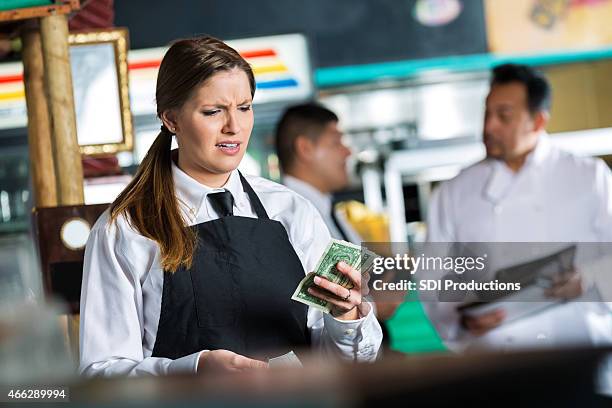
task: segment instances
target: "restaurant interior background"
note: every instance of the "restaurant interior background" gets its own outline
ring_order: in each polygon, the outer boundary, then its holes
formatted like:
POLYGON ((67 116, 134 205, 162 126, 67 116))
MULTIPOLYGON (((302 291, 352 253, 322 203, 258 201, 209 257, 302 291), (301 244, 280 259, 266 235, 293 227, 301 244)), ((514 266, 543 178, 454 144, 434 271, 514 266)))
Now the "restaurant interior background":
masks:
MULTIPOLYGON (((500 62, 512 61, 540 67, 551 80, 554 91, 552 120, 548 129, 554 142, 580 154, 605 157, 612 152, 612 1, 606 0, 365 0, 257 1, 237 0, 230 2, 187 0, 114 0, 114 26, 129 29, 129 73, 133 138, 133 150, 116 153, 121 173, 85 178, 86 203, 108 203, 133 173, 159 129, 152 99, 156 69, 164 49, 171 40, 204 32, 236 44, 263 36, 257 46, 266 51, 279 41, 297 41, 298 46, 286 53, 272 53, 272 63, 258 72, 259 94, 255 102, 255 125, 248 152, 246 171, 279 180, 278 160, 273 152, 272 134, 277 119, 286 105, 315 98, 337 112, 353 155, 350 164, 351 187, 337 198, 363 200, 373 211, 386 212, 391 220, 389 233, 392 241, 422 241, 426 227, 424 223, 429 195, 435 183, 452 177, 463 167, 484 157, 481 143, 484 99, 488 91, 489 69, 500 62), (266 80, 271 86, 288 92, 266 93, 266 80)), ((0 296, 5 299, 42 297, 41 273, 32 233, 32 199, 27 140, 25 100, 19 76, 21 68, 20 55, 13 52, 0 61, 0 296)), ((430 342, 418 343, 414 333, 395 331, 394 349, 414 353, 437 349, 430 342)))

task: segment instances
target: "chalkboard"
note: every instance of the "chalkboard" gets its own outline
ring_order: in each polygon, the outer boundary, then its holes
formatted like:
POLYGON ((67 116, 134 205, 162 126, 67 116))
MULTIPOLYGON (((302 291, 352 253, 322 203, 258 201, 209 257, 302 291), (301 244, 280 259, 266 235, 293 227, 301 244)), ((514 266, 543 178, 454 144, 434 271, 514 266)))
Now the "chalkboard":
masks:
MULTIPOLYGON (((224 39, 230 39, 298 32, 306 34, 312 47, 314 67, 337 66, 487 52, 486 35, 482 0, 234 0, 230 1, 176 0, 123 0, 115 2, 115 25, 129 27, 132 48, 145 48, 165 45, 173 39, 205 33, 224 39), (425 25, 418 21, 415 11, 417 6, 438 6, 444 3, 453 3, 460 6, 460 11, 454 20, 442 25, 425 25)), ((435 14, 429 18, 435 20, 439 15, 435 14)))

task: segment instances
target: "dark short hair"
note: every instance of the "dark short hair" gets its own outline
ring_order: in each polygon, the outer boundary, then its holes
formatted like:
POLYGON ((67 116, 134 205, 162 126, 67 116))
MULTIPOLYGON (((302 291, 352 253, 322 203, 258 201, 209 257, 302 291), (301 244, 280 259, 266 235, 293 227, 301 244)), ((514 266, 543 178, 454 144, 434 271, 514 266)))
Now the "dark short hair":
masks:
POLYGON ((500 85, 516 82, 522 83, 527 88, 528 108, 531 113, 535 113, 539 111, 549 111, 551 106, 552 91, 549 83, 545 76, 539 71, 525 65, 509 63, 497 66, 493 70, 493 74, 491 82, 491 86, 500 85))
POLYGON ((304 136, 309 138, 314 141, 318 139, 327 125, 331 122, 338 122, 338 118, 335 113, 319 104, 311 103, 302 104, 289 107, 283 114, 277 125, 275 135, 275 147, 281 169, 284 173, 292 166, 295 159, 295 143, 298 136, 304 136))

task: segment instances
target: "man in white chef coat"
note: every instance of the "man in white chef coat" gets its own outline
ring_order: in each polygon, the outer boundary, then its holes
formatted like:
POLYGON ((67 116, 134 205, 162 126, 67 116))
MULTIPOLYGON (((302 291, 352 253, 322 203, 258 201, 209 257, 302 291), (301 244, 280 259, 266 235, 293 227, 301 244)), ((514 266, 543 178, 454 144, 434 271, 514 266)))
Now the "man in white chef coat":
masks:
MULTIPOLYGON (((551 92, 548 82, 541 74, 526 66, 507 64, 494 68, 490 91, 487 98, 483 137, 487 155, 485 159, 465 169, 455 178, 441 184, 432 196, 428 218, 428 241, 435 242, 612 242, 612 179, 610 170, 602 160, 576 156, 553 147, 545 130, 549 115, 551 92)), ((506 321, 506 311, 501 307, 477 317, 468 317, 458 312, 456 302, 424 302, 427 312, 446 344, 452 349, 502 349, 612 344, 612 323, 610 310, 604 303, 579 301, 565 303, 513 321, 506 321)), ((582 296, 588 285, 579 273, 573 273, 553 288, 554 296, 570 299, 582 296)))

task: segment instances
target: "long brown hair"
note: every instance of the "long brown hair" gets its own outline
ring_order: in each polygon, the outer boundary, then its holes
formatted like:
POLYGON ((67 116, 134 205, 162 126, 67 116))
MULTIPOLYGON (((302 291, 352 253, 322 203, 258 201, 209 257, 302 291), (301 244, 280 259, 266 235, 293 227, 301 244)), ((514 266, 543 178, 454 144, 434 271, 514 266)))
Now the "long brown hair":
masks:
MULTIPOLYGON (((171 166, 171 143, 173 134, 164 125, 139 167, 133 179, 111 205, 111 222, 115 222, 119 215, 124 215, 132 227, 144 236, 158 242, 161 254, 161 264, 164 270, 175 271, 181 266, 191 267, 194 251, 197 245, 197 237, 194 231, 189 228, 182 216, 175 192, 171 166)), ((198 87, 217 72, 238 68, 246 73, 250 83, 252 97, 255 91, 255 79, 250 66, 235 50, 216 38, 206 36, 196 38, 179 40, 173 43, 162 60, 158 74, 156 90, 157 116, 161 119, 163 112, 172 109, 180 109, 198 87)))

